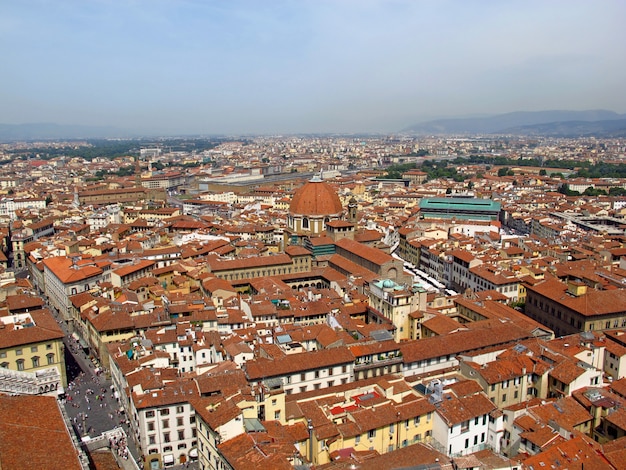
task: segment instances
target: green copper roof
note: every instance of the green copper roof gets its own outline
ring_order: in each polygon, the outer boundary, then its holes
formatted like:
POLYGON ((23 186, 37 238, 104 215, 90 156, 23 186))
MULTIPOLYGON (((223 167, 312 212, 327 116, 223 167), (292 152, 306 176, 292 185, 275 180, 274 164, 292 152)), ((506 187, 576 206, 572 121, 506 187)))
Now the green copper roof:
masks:
POLYGON ((439 211, 456 210, 478 212, 498 212, 501 208, 501 204, 489 199, 467 198, 425 198, 420 201, 420 209, 423 211, 429 211, 434 210, 439 211))

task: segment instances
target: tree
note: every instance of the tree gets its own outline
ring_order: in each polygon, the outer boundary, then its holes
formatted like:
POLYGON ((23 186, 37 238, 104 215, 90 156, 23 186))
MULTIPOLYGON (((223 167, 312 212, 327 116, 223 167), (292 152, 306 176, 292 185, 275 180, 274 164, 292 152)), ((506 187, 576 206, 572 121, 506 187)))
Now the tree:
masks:
POLYGON ((604 190, 596 188, 589 186, 591 187, 587 187, 583 193, 583 195, 590 196, 606 195, 607 194, 604 190))
POLYGON ((509 168, 507 167, 503 167, 498 170, 497 175, 500 177, 506 176, 509 170, 509 168))
POLYGON ((571 190, 568 188, 567 183, 564 183, 559 186, 558 191, 558 192, 567 196, 576 196, 580 195, 580 192, 571 190))
POLYGON ((541 169, 539 172, 540 177, 541 176, 545 176, 547 175, 547 171, 545 169, 541 169))
POLYGON ((625 188, 617 187, 613 187, 609 189, 609 195, 612 196, 626 196, 626 190, 625 188))

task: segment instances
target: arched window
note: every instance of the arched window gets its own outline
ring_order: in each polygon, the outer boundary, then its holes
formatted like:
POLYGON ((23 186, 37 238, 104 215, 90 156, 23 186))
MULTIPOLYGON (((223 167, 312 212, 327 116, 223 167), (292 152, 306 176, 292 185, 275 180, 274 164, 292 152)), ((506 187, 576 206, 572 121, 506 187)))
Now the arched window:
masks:
POLYGON ((30 359, 32 359, 32 364, 33 368, 39 367, 39 359, 41 359, 37 356, 34 356, 30 359))
POLYGON ((306 217, 305 216, 302 220, 302 228, 305 229, 309 229, 309 219, 306 217))
POLYGON ((50 364, 54 364, 54 354, 52 353, 46 355, 47 359, 47 363, 50 364))
POLYGON ((17 370, 19 371, 23 371, 24 369, 24 360, 22 359, 20 359, 16 361, 17 366, 17 370))

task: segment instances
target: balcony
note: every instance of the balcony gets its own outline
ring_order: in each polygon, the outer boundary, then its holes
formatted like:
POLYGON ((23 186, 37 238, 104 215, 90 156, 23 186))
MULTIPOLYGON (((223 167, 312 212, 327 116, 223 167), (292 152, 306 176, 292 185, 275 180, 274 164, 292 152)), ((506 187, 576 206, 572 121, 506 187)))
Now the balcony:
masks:
POLYGON ((357 360, 354 367, 355 372, 372 368, 376 368, 394 365, 402 362, 402 355, 400 354, 393 357, 389 357, 382 359, 374 358, 372 357, 365 359, 362 361, 357 360))

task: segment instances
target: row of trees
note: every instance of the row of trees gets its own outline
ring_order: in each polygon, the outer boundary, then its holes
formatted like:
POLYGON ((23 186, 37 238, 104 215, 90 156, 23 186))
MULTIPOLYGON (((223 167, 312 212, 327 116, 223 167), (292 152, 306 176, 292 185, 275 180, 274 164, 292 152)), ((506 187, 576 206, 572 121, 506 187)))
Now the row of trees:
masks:
MULTIPOLYGON (((445 161, 426 160, 420 164, 414 163, 395 164, 388 167, 385 174, 382 178, 395 179, 401 178, 403 173, 412 169, 419 168, 427 174, 427 180, 439 178, 451 178, 457 181, 463 181, 471 176, 459 174, 456 169, 455 165, 480 164, 485 164, 487 172, 492 165, 503 167, 498 169, 498 176, 514 176, 511 166, 560 168, 573 171, 569 177, 594 178, 626 178, 626 164, 617 164, 601 162, 595 163, 570 160, 547 160, 542 162, 537 159, 512 159, 504 157, 492 157, 473 155, 467 158, 459 157, 453 160, 445 161)), ((550 173, 555 177, 565 178, 562 172, 550 173)), ((547 171, 543 168, 539 171, 539 175, 546 175, 547 171)))
POLYGON ((69 144, 63 147, 35 147, 27 149, 14 149, 6 152, 13 155, 13 159, 20 159, 37 158, 47 160, 58 157, 80 157, 90 161, 96 158, 103 158, 112 159, 125 156, 138 156, 142 147, 157 147, 166 148, 177 151, 198 152, 214 148, 221 143, 224 139, 213 138, 179 139, 165 139, 156 141, 152 139, 109 140, 101 139, 86 140, 87 144, 69 144))

